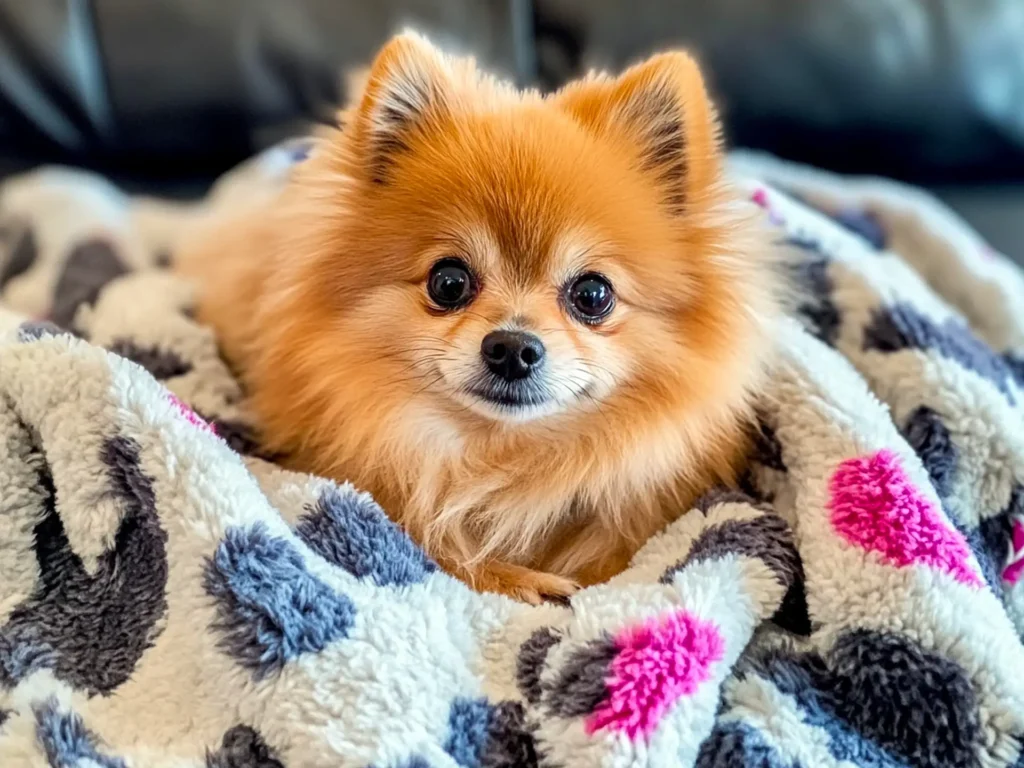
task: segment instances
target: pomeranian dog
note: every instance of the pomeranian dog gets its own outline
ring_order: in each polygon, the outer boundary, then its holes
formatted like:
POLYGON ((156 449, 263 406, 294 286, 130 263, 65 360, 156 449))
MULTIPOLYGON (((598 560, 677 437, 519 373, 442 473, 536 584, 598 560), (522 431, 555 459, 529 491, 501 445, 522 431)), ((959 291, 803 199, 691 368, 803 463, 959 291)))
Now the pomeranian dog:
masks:
POLYGON ((351 482, 367 491, 443 568, 476 588, 530 601, 561 597, 622 571, 641 544, 686 510, 710 485, 733 483, 745 452, 753 398, 764 379, 777 303, 768 245, 725 182, 718 122, 697 65, 685 53, 662 53, 616 77, 593 74, 550 95, 519 91, 480 72, 472 60, 447 56, 414 32, 388 42, 369 69, 361 96, 342 117, 342 125, 319 138, 277 199, 199 233, 177 258, 177 268, 200 284, 199 318, 216 328, 227 357, 239 368, 267 447, 286 456, 291 467, 351 482))

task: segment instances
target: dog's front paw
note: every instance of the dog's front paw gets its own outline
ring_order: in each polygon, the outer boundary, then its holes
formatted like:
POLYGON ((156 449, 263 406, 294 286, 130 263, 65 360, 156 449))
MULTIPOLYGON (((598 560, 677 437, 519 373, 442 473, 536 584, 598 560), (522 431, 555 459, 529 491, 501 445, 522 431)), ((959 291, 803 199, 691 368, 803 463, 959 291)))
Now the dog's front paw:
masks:
POLYGON ((571 579, 554 574, 531 569, 521 566, 498 562, 491 562, 468 571, 466 581, 477 591, 499 593, 520 601, 536 605, 548 600, 555 602, 564 602, 579 589, 579 584, 571 579))

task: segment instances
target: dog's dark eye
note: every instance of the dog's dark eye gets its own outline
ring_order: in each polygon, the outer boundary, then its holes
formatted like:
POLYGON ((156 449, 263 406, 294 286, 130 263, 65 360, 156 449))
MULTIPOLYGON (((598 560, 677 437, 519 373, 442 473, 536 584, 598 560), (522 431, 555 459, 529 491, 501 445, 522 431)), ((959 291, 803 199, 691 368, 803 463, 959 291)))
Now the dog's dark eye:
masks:
POLYGON ((587 273, 576 279, 570 286, 568 292, 568 302, 575 314, 584 322, 593 323, 598 322, 606 317, 611 311, 614 305, 614 293, 611 285, 603 276, 593 273, 587 273))
POLYGON ((444 309, 455 309, 465 305, 471 301, 475 292, 475 282, 472 274, 467 265, 459 259, 453 258, 447 258, 438 262, 432 267, 427 284, 428 293, 432 301, 444 309))

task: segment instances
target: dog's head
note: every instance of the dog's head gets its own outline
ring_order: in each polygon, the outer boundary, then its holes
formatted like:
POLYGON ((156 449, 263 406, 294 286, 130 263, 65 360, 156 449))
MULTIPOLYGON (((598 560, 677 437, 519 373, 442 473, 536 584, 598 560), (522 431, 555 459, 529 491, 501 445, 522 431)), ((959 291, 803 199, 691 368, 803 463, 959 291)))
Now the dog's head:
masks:
POLYGON ((293 278, 285 289, 295 311, 316 318, 292 338, 307 377, 321 377, 323 396, 348 397, 358 379, 362 409, 393 402, 477 426, 548 423, 567 416, 578 422, 614 399, 625 414, 635 402, 684 404, 728 397, 744 384, 773 301, 763 265, 744 237, 746 225, 729 223, 730 196, 723 191, 718 123, 696 63, 683 53, 662 53, 616 77, 591 76, 548 96, 516 90, 479 72, 472 60, 450 58, 413 33, 389 42, 369 70, 360 99, 346 112, 343 130, 324 140, 296 173, 289 218, 293 278))

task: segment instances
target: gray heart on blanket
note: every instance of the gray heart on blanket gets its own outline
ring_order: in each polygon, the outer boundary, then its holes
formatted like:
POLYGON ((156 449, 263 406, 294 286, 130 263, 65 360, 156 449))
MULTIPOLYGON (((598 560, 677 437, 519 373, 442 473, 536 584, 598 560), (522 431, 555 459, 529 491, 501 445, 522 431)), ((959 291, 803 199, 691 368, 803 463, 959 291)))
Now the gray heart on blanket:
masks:
POLYGON ((103 288, 113 280, 130 271, 118 255, 113 244, 103 238, 93 238, 82 242, 73 248, 57 281, 50 316, 53 322, 63 327, 70 327, 78 308, 84 304, 93 305, 103 288))
POLYGON ((29 221, 19 218, 0 218, 0 291, 12 280, 30 270, 37 259, 38 249, 34 231, 29 221))

